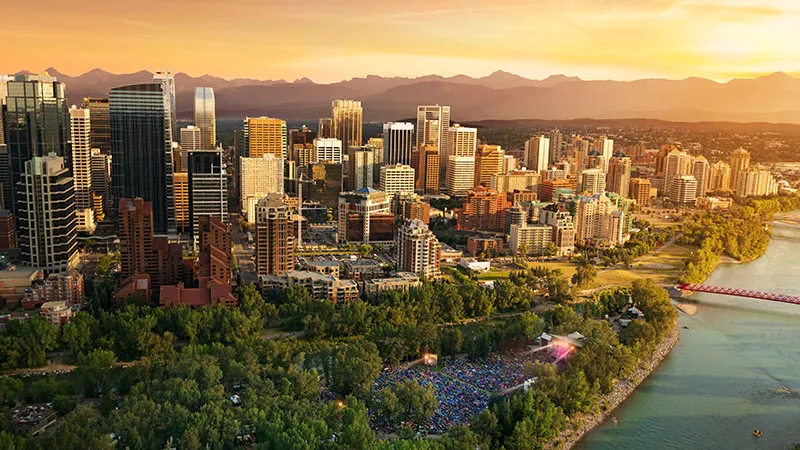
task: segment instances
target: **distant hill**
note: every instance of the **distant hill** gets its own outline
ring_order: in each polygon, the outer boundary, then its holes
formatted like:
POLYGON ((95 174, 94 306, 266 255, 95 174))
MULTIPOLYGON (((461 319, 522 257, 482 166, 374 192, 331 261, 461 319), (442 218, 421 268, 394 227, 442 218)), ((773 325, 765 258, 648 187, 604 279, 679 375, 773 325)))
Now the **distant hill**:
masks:
MULTIPOLYGON (((248 115, 270 115, 288 119, 311 120, 330 115, 330 101, 339 98, 352 98, 363 101, 365 121, 384 121, 411 115, 419 104, 444 104, 452 106, 452 119, 459 121, 536 119, 565 120, 580 118, 605 119, 636 118, 694 122, 710 121, 800 123, 800 79, 778 73, 754 79, 735 79, 724 84, 696 77, 681 80, 647 79, 626 82, 614 81, 588 81, 562 75, 554 75, 542 80, 533 80, 498 70, 489 76, 478 78, 461 75, 450 77, 431 75, 414 78, 369 76, 328 84, 318 84, 305 77, 291 82, 284 80, 224 79, 208 75, 194 78, 181 72, 175 75, 179 117, 191 117, 194 87, 207 86, 215 89, 218 118, 233 118, 248 115)), ((67 83, 67 92, 71 103, 79 103, 84 96, 106 96, 112 87, 150 81, 153 73, 145 71, 128 74, 112 74, 97 68, 74 78, 49 67, 48 73, 67 83)))

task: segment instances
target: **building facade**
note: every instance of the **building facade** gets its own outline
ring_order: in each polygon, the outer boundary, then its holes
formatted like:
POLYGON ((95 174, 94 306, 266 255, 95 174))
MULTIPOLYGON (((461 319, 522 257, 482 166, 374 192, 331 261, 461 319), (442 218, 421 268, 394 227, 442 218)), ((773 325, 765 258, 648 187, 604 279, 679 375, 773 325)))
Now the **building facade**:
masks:
POLYGON ((417 220, 409 220, 399 227, 396 240, 396 244, 398 259, 398 270, 402 272, 409 272, 415 274, 422 279, 433 281, 441 279, 440 261, 441 257, 441 247, 437 238, 424 222, 417 220))
POLYGON ((286 158, 287 144, 288 139, 286 122, 280 119, 267 117, 248 117, 244 119, 243 138, 241 156, 248 157, 258 158, 266 154, 271 154, 278 158, 286 158))
POLYGON ((241 209, 250 224, 255 223, 256 217, 256 206, 260 199, 271 193, 283 194, 284 190, 284 160, 271 154, 266 154, 259 158, 240 157, 240 163, 241 209))
POLYGON ((395 216, 391 211, 391 202, 386 193, 370 188, 363 188, 352 192, 343 192, 339 195, 338 210, 337 242, 342 243, 365 244, 394 244, 394 222, 395 216))
POLYGON ((189 207, 190 235, 196 246, 199 239, 199 219, 203 216, 209 216, 218 218, 227 225, 228 219, 228 177, 222 150, 203 150, 189 153, 189 168, 188 172, 189 190, 189 207))
POLYGON ((194 123, 195 127, 199 128, 201 134, 200 149, 207 150, 216 148, 216 126, 215 103, 215 97, 213 88, 209 87, 196 87, 194 99, 194 123))
POLYGON ((95 214, 92 192, 91 139, 91 123, 89 110, 72 107, 70 111, 70 124, 72 140, 72 170, 75 192, 75 205, 78 231, 93 233, 96 227, 95 214))
POLYGON ((399 164, 411 166, 412 151, 415 147, 414 128, 414 124, 406 122, 389 122, 384 124, 383 129, 383 143, 384 163, 388 165, 395 165, 399 164))
POLYGON ((362 147, 363 113, 362 106, 360 101, 350 100, 334 100, 332 103, 332 131, 333 137, 341 141, 344 148, 348 148, 352 146, 362 147))

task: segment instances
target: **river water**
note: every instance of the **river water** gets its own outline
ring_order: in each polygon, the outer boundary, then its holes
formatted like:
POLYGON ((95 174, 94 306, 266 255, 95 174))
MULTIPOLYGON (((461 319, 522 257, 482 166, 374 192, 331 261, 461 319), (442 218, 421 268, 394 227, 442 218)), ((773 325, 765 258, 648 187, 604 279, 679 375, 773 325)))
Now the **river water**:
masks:
MULTIPOLYGON (((800 443, 800 306, 781 304, 758 300, 697 293, 691 298, 698 302, 699 312, 694 316, 680 315, 681 339, 667 359, 615 413, 618 423, 608 421, 590 434, 576 447, 581 450, 754 449, 789 450, 792 444, 800 443), (764 436, 756 439, 751 432, 756 428, 762 430, 764 436)), ((705 283, 713 285, 744 288, 800 295, 800 231, 776 231, 765 255, 752 263, 719 266, 705 283)))

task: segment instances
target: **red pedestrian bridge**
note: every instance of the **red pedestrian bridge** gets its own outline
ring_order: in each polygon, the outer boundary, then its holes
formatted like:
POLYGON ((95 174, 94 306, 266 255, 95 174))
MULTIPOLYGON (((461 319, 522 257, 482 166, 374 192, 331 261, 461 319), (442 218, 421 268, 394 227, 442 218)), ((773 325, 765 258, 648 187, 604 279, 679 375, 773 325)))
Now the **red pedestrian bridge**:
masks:
POLYGON ((714 286, 701 284, 683 284, 676 287, 680 290, 718 294, 758 299, 800 305, 800 296, 743 289, 714 286))

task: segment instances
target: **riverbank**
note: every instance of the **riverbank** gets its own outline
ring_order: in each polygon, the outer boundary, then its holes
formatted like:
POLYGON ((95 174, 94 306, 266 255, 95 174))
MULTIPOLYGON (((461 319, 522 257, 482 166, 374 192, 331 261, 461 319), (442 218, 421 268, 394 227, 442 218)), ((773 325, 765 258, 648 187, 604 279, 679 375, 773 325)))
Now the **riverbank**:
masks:
POLYGON ((671 333, 660 342, 653 353, 635 369, 631 376, 616 383, 612 392, 601 397, 598 404, 605 406, 592 413, 578 415, 570 419, 566 429, 546 448, 553 449, 571 449, 586 435, 609 418, 612 414, 636 389, 643 381, 649 377, 652 373, 670 353, 680 338, 679 325, 676 322, 671 333))

